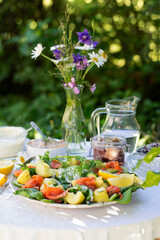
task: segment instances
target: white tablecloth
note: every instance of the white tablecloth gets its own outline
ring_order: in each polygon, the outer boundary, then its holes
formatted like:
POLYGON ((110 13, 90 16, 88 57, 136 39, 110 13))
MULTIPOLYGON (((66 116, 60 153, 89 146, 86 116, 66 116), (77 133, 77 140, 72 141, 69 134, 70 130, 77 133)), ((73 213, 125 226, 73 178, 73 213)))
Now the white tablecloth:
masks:
POLYGON ((0 199, 0 240, 47 240, 45 239, 54 240, 102 240, 154 240, 155 237, 160 237, 160 187, 154 187, 144 190, 139 190, 133 194, 132 201, 126 205, 116 204, 104 207, 87 209, 69 209, 55 208, 50 205, 45 206, 32 202, 27 199, 22 200, 15 196, 12 196, 8 199, 0 199))

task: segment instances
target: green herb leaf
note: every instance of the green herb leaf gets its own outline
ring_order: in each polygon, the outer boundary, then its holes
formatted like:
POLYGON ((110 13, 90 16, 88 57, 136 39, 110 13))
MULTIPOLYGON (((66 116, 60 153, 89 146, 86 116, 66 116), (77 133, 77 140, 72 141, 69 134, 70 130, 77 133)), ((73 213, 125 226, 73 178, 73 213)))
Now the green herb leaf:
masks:
POLYGON ((93 171, 91 170, 94 168, 99 168, 104 166, 103 162, 99 160, 88 160, 84 159, 86 160, 79 160, 81 161, 80 165, 82 169, 82 176, 87 176, 88 173, 93 171))
POLYGON ((84 185, 80 185, 76 184, 76 186, 70 188, 69 191, 69 192, 73 192, 74 194, 78 192, 79 191, 80 191, 85 195, 88 189, 88 187, 84 185))
POLYGON ((112 201, 119 197, 117 193, 115 193, 108 199, 111 201, 112 201))
POLYGON ((63 169, 61 169, 63 170, 59 172, 59 177, 61 178, 63 177, 69 184, 72 180, 76 179, 81 178, 82 172, 81 167, 76 165, 74 165, 67 168, 63 169))
POLYGON ((82 193, 85 197, 85 203, 88 203, 86 204, 93 202, 93 191, 86 186, 84 185, 78 185, 78 184, 75 186, 70 188, 69 191, 69 192, 73 192, 75 194, 79 191, 83 192, 82 193))
POLYGON ((67 190, 69 188, 70 184, 71 183, 67 182, 65 178, 63 177, 59 178, 55 178, 61 183, 59 184, 63 185, 64 189, 67 190))
POLYGON ((36 174, 36 169, 34 168, 30 168, 28 167, 24 164, 18 164, 23 172, 25 170, 27 169, 32 177, 34 175, 36 174))
POLYGON ((36 168, 27 168, 31 176, 36 175, 36 168))
POLYGON ((14 186, 21 188, 23 185, 17 182, 17 180, 13 180, 12 182, 14 186))
POLYGON ((116 199, 114 200, 122 204, 126 204, 130 202, 132 197, 132 192, 136 191, 138 189, 142 187, 136 186, 129 186, 131 187, 126 187, 121 189, 121 194, 122 192, 123 198, 121 199, 116 199))
POLYGON ((46 199, 41 199, 42 202, 49 203, 55 203, 55 201, 54 200, 46 199))
POLYGON ((93 191, 90 189, 88 189, 87 194, 85 201, 87 204, 93 202, 93 191))
POLYGON ((122 204, 126 204, 130 202, 132 197, 132 188, 129 189, 122 194, 123 196, 123 198, 121 199, 116 199, 116 201, 122 204))
POLYGON ((51 161, 49 155, 49 151, 48 152, 47 150, 43 156, 39 156, 40 158, 40 160, 42 160, 50 166, 51 161))
POLYGON ((131 186, 123 187, 121 188, 121 192, 122 194, 129 189, 132 188, 132 192, 136 191, 138 189, 143 187, 140 186, 133 185, 131 186))
POLYGON ((26 191, 23 189, 19 189, 15 191, 14 194, 16 195, 20 195, 25 197, 30 198, 28 191, 26 191))
POLYGON ((147 187, 158 186, 158 185, 160 182, 160 172, 154 173, 156 172, 148 171, 146 177, 145 181, 143 182, 142 187, 147 187))
POLYGON ((31 199, 35 199, 41 201, 39 200, 44 199, 43 193, 33 188, 23 189, 22 188, 17 190, 13 193, 16 195, 20 195, 31 199))

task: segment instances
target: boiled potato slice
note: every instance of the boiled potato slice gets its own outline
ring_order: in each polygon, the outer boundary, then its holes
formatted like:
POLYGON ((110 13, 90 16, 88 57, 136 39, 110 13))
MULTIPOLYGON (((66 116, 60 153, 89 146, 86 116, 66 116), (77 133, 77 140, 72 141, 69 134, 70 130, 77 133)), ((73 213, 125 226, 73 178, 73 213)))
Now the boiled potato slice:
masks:
POLYGON ((80 204, 83 203, 84 199, 85 200, 84 194, 83 196, 82 192, 78 191, 76 194, 72 193, 69 192, 66 197, 65 200, 66 198, 67 203, 74 205, 80 204))
POLYGON ((105 202, 109 201, 109 198, 107 193, 104 187, 99 187, 101 188, 96 189, 93 194, 93 201, 98 203, 101 202, 105 202))
POLYGON ((106 188, 110 186, 106 183, 103 183, 102 186, 103 187, 106 189, 106 188))
POLYGON ((36 171, 37 175, 41 176, 42 177, 50 177, 54 174, 53 171, 50 170, 52 170, 49 165, 43 162, 44 163, 39 163, 36 167, 36 171))
POLYGON ((96 179, 97 178, 96 174, 92 173, 88 173, 87 176, 88 177, 94 177, 96 179))
POLYGON ((58 184, 58 181, 54 178, 45 178, 43 181, 43 183, 46 183, 49 187, 49 185, 53 185, 54 186, 58 184))
POLYGON ((49 171, 52 177, 54 174, 54 176, 58 177, 58 176, 57 172, 58 174, 57 170, 59 169, 50 169, 49 171))
POLYGON ((50 187, 55 187, 58 183, 58 181, 56 179, 52 178, 44 178, 44 179, 40 188, 41 192, 43 190, 44 184, 45 183, 50 187))
POLYGON ((27 181, 31 179, 31 177, 29 172, 27 169, 25 170, 18 176, 17 181, 17 182, 21 184, 25 184, 27 181))
POLYGON ((104 182, 103 181, 102 177, 98 177, 95 179, 96 187, 97 188, 98 188, 102 187, 104 182))
POLYGON ((106 188, 109 186, 105 183, 104 182, 102 177, 98 177, 95 179, 96 187, 97 188, 103 187, 106 188))
POLYGON ((76 158, 71 158, 70 161, 70 165, 78 165, 78 160, 77 162, 76 158))
POLYGON ((76 180, 72 180, 72 182, 71 183, 73 187, 76 186, 76 180))

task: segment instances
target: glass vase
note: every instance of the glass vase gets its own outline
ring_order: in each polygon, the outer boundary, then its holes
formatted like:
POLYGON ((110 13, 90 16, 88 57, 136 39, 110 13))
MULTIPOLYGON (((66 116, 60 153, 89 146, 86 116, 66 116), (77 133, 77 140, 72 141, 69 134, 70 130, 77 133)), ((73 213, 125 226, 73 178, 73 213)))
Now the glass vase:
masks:
POLYGON ((66 106, 64 114, 62 120, 62 124, 63 138, 67 144, 67 150, 68 148, 67 154, 79 154, 85 151, 86 143, 86 139, 85 135, 84 130, 86 126, 81 104, 81 99, 83 88, 83 86, 78 86, 79 92, 80 90, 79 94, 75 94, 72 88, 68 87, 64 87, 66 94, 66 106))

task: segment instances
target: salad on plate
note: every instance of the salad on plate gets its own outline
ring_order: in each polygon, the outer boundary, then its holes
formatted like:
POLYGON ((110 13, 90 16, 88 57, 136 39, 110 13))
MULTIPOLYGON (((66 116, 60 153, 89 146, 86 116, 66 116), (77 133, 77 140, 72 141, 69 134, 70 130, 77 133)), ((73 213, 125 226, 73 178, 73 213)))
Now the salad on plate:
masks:
POLYGON ((56 204, 66 205, 76 205, 91 206, 99 204, 101 206, 117 202, 124 204, 129 203, 132 197, 132 192, 133 192, 142 187, 143 181, 133 173, 129 173, 123 166, 120 166, 118 162, 112 162, 104 163, 99 160, 90 160, 80 156, 59 156, 52 158, 49 157, 49 152, 46 152, 43 156, 39 156, 39 159, 26 164, 19 164, 19 168, 13 172, 12 183, 15 189, 14 194, 23 196, 23 197, 43 202, 52 204, 56 207, 56 204))

